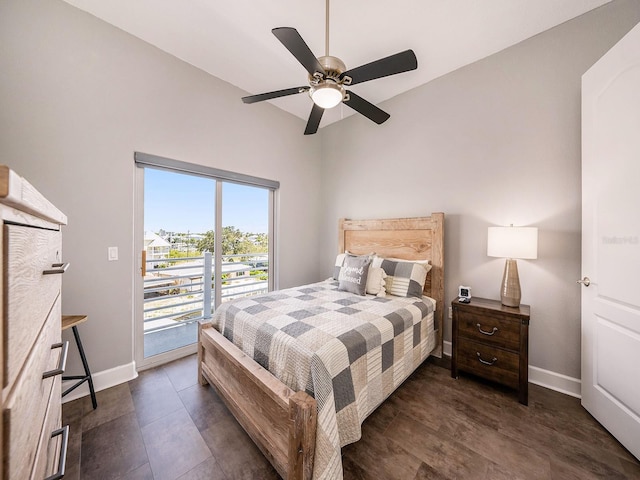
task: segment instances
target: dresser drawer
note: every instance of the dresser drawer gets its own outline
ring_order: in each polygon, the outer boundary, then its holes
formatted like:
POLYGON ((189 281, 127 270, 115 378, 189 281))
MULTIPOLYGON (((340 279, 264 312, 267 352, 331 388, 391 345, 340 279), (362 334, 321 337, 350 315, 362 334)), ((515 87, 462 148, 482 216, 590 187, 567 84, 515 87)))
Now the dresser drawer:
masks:
MULTIPOLYGON (((42 480, 51 476, 58 471, 61 456, 59 451, 63 448, 62 441, 62 434, 53 436, 52 433, 57 431, 61 426, 62 408, 59 400, 61 397, 61 381, 58 377, 54 383, 54 387, 52 391, 50 404, 45 419, 31 477, 32 480, 42 480)), ((66 452, 61 453, 66 457, 66 452)))
POLYGON ((60 391, 61 375, 44 378, 42 373, 57 369, 62 351, 62 348, 52 348, 52 344, 60 343, 61 333, 60 319, 61 315, 60 298, 55 301, 41 335, 38 338, 31 353, 6 402, 3 412, 4 434, 4 480, 23 480, 29 478, 36 455, 47 410, 51 408, 60 409, 60 391), (57 396, 52 398, 52 391, 55 384, 58 391, 57 396), (48 406, 52 401, 52 407, 48 406))
POLYGON ((3 322, 5 323, 3 388, 12 385, 21 369, 61 289, 61 274, 44 275, 43 271, 52 269, 52 265, 61 261, 61 232, 17 225, 4 225, 4 235, 5 263, 3 272, 5 289, 3 322))
POLYGON ((464 338, 458 338, 457 351, 458 365, 458 369, 472 373, 482 377, 486 379, 495 381, 510 387, 518 388, 519 384, 519 364, 520 358, 518 354, 499 348, 488 345, 464 338))
POLYGON ((498 312, 492 312, 490 316, 477 310, 467 311, 462 308, 457 308, 458 322, 458 334, 462 336, 489 344, 517 351, 520 349, 520 322, 509 316, 498 312))

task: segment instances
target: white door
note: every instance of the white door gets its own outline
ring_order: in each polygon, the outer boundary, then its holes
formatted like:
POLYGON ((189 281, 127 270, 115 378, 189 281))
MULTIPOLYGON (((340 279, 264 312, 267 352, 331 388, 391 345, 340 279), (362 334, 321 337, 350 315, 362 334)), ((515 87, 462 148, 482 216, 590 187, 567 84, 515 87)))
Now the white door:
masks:
POLYGON ((640 460, 640 26, 639 24, 582 77, 582 163, 583 179, 582 272, 586 278, 582 286, 582 405, 629 450, 640 460))

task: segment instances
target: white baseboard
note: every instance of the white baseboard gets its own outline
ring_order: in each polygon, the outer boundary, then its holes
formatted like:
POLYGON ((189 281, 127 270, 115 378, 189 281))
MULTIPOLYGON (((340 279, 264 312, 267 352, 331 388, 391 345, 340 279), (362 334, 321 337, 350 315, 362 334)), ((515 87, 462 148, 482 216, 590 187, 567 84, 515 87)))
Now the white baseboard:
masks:
MULTIPOLYGON (((529 382, 576 398, 581 398, 581 380, 551 371, 529 365, 529 382)), ((448 341, 443 341, 443 354, 450 357, 452 352, 452 343, 448 341)))
MULTIPOLYGON (((99 391, 130 381, 138 376, 135 362, 130 363, 95 373, 91 373, 95 391, 99 391)), ((89 395, 89 388, 87 381, 80 386, 61 399, 63 403, 67 402, 89 395)), ((63 381, 62 391, 74 384, 76 380, 63 381)))
POLYGON ((450 357, 451 357, 452 353, 452 342, 443 340, 443 355, 450 357))
POLYGON ((547 370, 532 366, 529 366, 529 382, 576 398, 581 398, 581 380, 561 374, 547 370))

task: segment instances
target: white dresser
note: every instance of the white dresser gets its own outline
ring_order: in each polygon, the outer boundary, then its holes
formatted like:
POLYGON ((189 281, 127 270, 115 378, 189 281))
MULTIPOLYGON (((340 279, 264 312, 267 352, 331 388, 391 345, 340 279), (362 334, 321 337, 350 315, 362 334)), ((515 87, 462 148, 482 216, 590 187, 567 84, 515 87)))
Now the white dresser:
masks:
POLYGON ((2 374, 2 399, 3 427, 0 431, 1 480, 52 480, 62 478, 68 437, 68 427, 61 427, 61 376, 64 369, 68 344, 61 341, 61 292, 62 276, 68 265, 63 263, 61 226, 66 224, 66 216, 47 200, 31 185, 8 167, 0 165, 0 202, 2 257, 2 286, 0 290, 3 327, 0 331, 0 370, 2 374))

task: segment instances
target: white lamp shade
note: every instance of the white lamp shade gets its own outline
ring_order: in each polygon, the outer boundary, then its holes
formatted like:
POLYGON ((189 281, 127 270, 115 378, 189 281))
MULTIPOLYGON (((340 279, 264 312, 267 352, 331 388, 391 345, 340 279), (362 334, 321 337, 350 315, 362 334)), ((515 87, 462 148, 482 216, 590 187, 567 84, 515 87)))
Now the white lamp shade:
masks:
POLYGON ((332 83, 325 83, 319 85, 312 90, 311 97, 315 104, 325 109, 329 109, 338 105, 344 99, 344 90, 339 86, 332 83))
POLYGON ((487 256, 496 257, 518 259, 537 259, 538 229, 535 227, 488 227, 488 233, 487 256))

